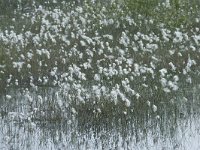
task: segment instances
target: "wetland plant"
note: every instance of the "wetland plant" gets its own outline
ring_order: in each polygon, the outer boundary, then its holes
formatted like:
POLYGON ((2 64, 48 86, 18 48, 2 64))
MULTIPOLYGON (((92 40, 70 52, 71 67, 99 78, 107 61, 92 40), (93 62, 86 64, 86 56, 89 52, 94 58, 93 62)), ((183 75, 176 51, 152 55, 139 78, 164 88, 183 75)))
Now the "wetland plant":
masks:
MULTIPOLYGON (((200 21, 198 8, 200 5, 196 4, 184 10, 186 2, 177 5, 167 1, 163 3, 151 0, 146 3, 143 1, 127 1, 124 4, 115 1, 104 2, 94 1, 84 1, 80 6, 72 2, 59 1, 59 5, 48 6, 35 4, 31 11, 26 12, 16 9, 10 17, 2 16, 0 19, 9 23, 0 27, 0 81, 1 89, 20 88, 29 88, 36 91, 42 87, 52 87, 56 89, 51 98, 47 98, 40 96, 34 98, 26 92, 25 96, 31 106, 32 112, 46 112, 42 110, 48 110, 60 117, 65 119, 65 112, 69 111, 73 114, 81 114, 85 113, 98 114, 109 114, 114 111, 118 111, 124 114, 138 110, 138 113, 148 106, 155 114, 158 109, 161 97, 166 97, 166 102, 171 99, 181 86, 180 82, 187 82, 191 84, 195 78, 199 73, 200 33, 199 29, 200 21)), ((11 99, 10 95, 6 95, 6 99, 11 99)))

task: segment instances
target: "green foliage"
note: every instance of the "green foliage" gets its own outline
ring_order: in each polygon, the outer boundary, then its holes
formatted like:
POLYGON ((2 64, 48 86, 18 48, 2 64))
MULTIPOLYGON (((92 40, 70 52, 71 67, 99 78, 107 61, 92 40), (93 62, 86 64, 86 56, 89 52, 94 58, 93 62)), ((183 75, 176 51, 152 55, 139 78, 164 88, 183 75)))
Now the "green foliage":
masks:
POLYGON ((138 13, 148 15, 153 11, 158 4, 159 2, 159 0, 125 0, 125 4, 131 12, 136 13, 138 13))
POLYGON ((139 14, 144 15, 149 18, 153 19, 154 21, 158 23, 162 23, 170 27, 180 27, 181 25, 185 25, 185 27, 190 25, 195 21, 191 20, 199 16, 199 14, 200 2, 196 0, 189 1, 187 0, 181 0, 183 1, 177 0, 170 0, 169 3, 165 2, 161 2, 160 0, 125 0, 125 5, 127 6, 128 10, 132 12, 133 15, 139 14))

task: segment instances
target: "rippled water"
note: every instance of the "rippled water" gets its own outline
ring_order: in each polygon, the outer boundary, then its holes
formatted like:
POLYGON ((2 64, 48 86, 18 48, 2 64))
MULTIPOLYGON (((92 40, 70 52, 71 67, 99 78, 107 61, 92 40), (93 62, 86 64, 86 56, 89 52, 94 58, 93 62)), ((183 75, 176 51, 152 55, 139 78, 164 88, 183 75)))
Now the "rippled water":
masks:
MULTIPOLYGON (((0 131, 0 149, 22 149, 36 149, 40 150, 59 149, 153 149, 161 149, 165 150, 172 149, 191 149, 196 150, 200 148, 200 132, 199 101, 198 88, 194 88, 190 91, 188 87, 184 93, 186 103, 184 103, 181 94, 178 94, 182 104, 177 104, 172 107, 167 104, 160 105, 161 109, 156 113, 148 111, 142 114, 137 114, 133 112, 126 115, 114 115, 111 117, 96 117, 86 114, 73 115, 70 111, 65 119, 43 119, 41 115, 40 120, 31 118, 30 112, 30 107, 25 98, 22 91, 17 89, 8 91, 6 92, 13 97, 9 100, 5 95, 1 95, 1 108, 0 131)), ((49 96, 55 89, 44 91, 42 96, 49 96)), ((36 97, 37 97, 36 93, 30 93, 36 97)))

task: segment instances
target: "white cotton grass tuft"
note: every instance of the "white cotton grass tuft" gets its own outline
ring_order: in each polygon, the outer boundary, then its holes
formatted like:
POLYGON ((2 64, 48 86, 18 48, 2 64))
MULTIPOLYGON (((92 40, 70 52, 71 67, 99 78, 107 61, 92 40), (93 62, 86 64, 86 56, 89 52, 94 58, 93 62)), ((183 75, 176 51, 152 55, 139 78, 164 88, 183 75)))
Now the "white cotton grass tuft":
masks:
POLYGON ((97 108, 97 112, 100 113, 102 112, 100 108, 97 108))
POLYGON ((73 114, 77 114, 77 112, 74 107, 73 109, 72 107, 71 111, 73 114))
POLYGON ((18 79, 15 80, 15 85, 18 86, 19 84, 18 79))
POLYGON ((155 118, 158 120, 160 119, 160 116, 158 115, 157 114, 155 118))
POLYGON ((99 74, 95 74, 94 76, 94 80, 99 81, 100 81, 100 75, 99 74))
POLYGON ((123 114, 126 115, 127 115, 127 111, 123 111, 123 114))
POLYGON ((13 97, 10 95, 6 95, 6 99, 9 100, 13 97))
POLYGON ((156 105, 152 105, 152 108, 153 112, 157 112, 157 106, 156 105))
POLYGON ((188 99, 185 97, 183 97, 183 102, 188 102, 188 99))
POLYGON ((159 70, 161 77, 164 77, 167 73, 167 69, 166 68, 162 68, 164 69, 159 70))
POLYGON ((137 100, 138 99, 141 97, 139 93, 136 93, 135 95, 137 100))
POLYGON ((131 104, 130 100, 126 99, 125 100, 125 105, 126 107, 130 107, 131 104))
POLYGON ((150 108, 151 103, 148 99, 147 103, 147 107, 148 105, 150 108))

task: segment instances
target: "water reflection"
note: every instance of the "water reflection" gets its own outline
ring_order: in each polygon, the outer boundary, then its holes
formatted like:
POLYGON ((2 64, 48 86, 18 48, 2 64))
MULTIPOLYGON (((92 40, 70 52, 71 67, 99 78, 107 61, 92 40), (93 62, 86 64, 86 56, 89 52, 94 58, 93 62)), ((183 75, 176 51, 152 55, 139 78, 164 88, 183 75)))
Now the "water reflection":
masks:
MULTIPOLYGON (((69 110, 66 119, 51 120, 33 119, 31 117, 29 104, 24 97, 24 91, 19 92, 18 90, 10 90, 8 94, 12 96, 12 98, 8 100, 5 95, 1 95, 1 100, 0 139, 0 149, 36 149, 47 150, 51 149, 55 150, 60 149, 145 149, 160 149, 164 150, 173 149, 200 149, 200 132, 199 101, 198 88, 193 88, 195 89, 182 91, 177 98, 174 105, 169 105, 172 103, 161 103, 157 113, 148 110, 144 113, 129 112, 123 115, 103 116, 95 116, 91 114, 73 115, 69 110), (182 103, 178 103, 179 100, 182 103)), ((44 97, 53 91, 51 90, 39 93, 44 97)), ((35 100, 38 98, 35 94, 35 100)))

